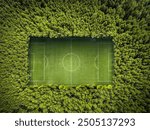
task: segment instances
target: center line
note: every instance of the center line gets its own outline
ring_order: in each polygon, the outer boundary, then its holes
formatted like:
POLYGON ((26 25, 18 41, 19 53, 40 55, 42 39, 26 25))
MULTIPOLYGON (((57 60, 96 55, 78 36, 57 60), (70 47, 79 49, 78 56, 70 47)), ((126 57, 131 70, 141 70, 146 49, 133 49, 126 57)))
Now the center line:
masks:
MULTIPOLYGON (((71 55, 71 70, 72 70, 72 57, 73 55, 71 55)), ((71 76, 71 86, 72 84, 72 71, 71 72, 70 70, 71 76)), ((72 38, 71 40, 71 54, 72 54, 72 38)))
POLYGON ((107 79, 109 82, 109 55, 108 46, 107 48, 107 52, 108 64, 108 69, 107 67, 108 71, 107 74, 108 72, 107 79))
POLYGON ((100 80, 99 78, 100 78, 99 74, 100 76, 99 70, 100 72, 100 67, 99 69, 100 64, 99 61, 100 63, 100 58, 99 45, 100 44, 98 40, 97 45, 98 43, 97 48, 98 46, 97 55, 97 62, 96 60, 97 64, 96 62, 98 68, 97 71, 97 82, 101 81, 100 80))
POLYGON ((44 45, 44 54, 43 59, 44 57, 43 61, 44 63, 43 70, 44 68, 43 76, 44 82, 45 80, 45 43, 44 45))

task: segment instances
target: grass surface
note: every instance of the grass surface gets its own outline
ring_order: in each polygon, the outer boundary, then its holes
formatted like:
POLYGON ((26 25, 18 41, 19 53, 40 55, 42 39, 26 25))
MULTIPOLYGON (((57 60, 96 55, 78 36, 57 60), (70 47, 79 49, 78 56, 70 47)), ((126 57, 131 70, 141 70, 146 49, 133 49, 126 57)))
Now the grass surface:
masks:
POLYGON ((111 82, 112 80, 112 73, 113 45, 112 41, 108 39, 104 39, 80 38, 57 39, 39 38, 32 38, 30 44, 30 62, 31 82, 34 84, 50 84, 48 83, 57 84, 65 84, 70 85, 81 84, 106 83, 111 82))

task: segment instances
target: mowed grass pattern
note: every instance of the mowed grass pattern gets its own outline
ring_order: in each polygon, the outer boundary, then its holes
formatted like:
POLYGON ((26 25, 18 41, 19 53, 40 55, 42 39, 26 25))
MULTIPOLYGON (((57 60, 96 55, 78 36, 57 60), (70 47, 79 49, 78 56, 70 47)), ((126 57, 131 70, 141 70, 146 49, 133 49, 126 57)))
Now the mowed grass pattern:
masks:
POLYGON ((31 37, 29 54, 31 78, 31 83, 36 84, 65 84, 69 85, 84 84, 90 84, 109 83, 112 81, 113 67, 112 68, 113 60, 113 44, 111 40, 109 39, 103 39, 81 38, 68 38, 60 39, 62 38, 57 39, 43 38, 32 38, 31 37))

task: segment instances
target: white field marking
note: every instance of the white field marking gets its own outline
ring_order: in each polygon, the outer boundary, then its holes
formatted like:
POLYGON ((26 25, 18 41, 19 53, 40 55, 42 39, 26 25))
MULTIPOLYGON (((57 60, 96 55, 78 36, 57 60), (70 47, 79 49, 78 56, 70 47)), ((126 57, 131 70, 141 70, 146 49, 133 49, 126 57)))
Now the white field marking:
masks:
POLYGON ((100 68, 99 70, 100 66, 100 48, 99 44, 101 43, 98 43, 98 83, 100 80, 100 68))
POLYGON ((94 59, 94 65, 97 70, 98 70, 97 73, 97 82, 101 81, 100 80, 100 75, 99 77, 100 73, 100 67, 99 69, 100 65, 100 52, 99 47, 100 49, 99 44, 98 42, 98 53, 94 59))
MULTIPOLYGON (((30 71, 34 72, 38 70, 35 70, 35 66, 34 68, 35 64, 35 61, 36 63, 35 56, 37 55, 33 55, 36 53, 31 53, 33 56, 32 60, 33 58, 33 69, 30 71)), ((32 80, 34 81, 30 81, 33 82, 41 82, 41 80, 32 80)), ((33 74, 32 72, 32 76, 33 78, 33 74)))
MULTIPOLYGON (((70 72, 70 77, 71 75, 70 79, 71 77, 71 86, 73 82, 72 79, 72 72, 70 72)), ((71 40, 71 55, 72 53, 72 38, 71 40)), ((72 69, 72 54, 71 56, 71 71, 72 69)))
POLYGON ((67 54, 63 56, 62 63, 63 68, 67 71, 72 71, 70 72, 75 71, 80 67, 80 60, 79 56, 73 53, 67 53, 67 54), (64 59, 69 55, 74 56, 76 57, 78 62, 78 66, 74 69, 72 67, 72 70, 65 67, 64 63, 64 59))
MULTIPOLYGON (((110 60, 110 56, 109 56, 109 70, 107 71, 112 72, 113 70, 111 69, 112 66, 110 66, 110 62, 112 64, 112 61, 110 60), (110 61, 111 61, 111 62, 110 61)), ((109 53, 109 55, 113 55, 113 53, 109 53)))
POLYGON ((98 60, 99 58, 98 58, 98 55, 96 55, 96 57, 94 58, 94 65, 97 70, 99 70, 99 68, 96 63, 98 62, 97 60, 98 60), (97 62, 96 62, 97 61, 97 62))
POLYGON ((107 80, 109 80, 109 52, 107 47, 107 53, 108 65, 108 69, 107 76, 107 80))
POLYGON ((44 56, 45 58, 45 70, 47 68, 48 64, 48 59, 46 55, 44 56))
POLYGON ((43 62, 44 62, 43 65, 44 63, 43 68, 43 79, 45 82, 45 43, 44 45, 44 51, 43 62))

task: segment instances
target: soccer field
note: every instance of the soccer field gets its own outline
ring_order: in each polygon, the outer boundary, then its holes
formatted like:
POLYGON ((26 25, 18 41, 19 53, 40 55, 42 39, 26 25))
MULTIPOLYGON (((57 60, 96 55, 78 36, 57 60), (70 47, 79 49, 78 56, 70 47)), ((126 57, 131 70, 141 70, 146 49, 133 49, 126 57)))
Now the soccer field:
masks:
POLYGON ((43 38, 32 38, 30 41, 30 45, 29 56, 30 66, 31 82, 34 84, 65 84, 69 85, 84 84, 91 84, 108 83, 112 81, 113 67, 112 69, 113 59, 113 44, 111 40, 109 39, 103 39, 81 38, 62 38, 57 39, 43 38))

